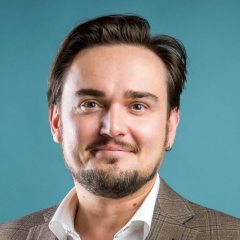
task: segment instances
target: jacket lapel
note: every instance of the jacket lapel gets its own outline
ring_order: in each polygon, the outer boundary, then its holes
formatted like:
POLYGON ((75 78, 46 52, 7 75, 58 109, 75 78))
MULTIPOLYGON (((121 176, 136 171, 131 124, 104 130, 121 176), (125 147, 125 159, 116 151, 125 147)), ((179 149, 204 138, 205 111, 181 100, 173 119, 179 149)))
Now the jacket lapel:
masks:
MULTIPOLYGON (((189 227, 185 226, 184 223, 195 216, 189 205, 187 201, 175 192, 161 179, 160 190, 156 202, 152 221, 151 228, 146 240, 154 240, 158 239, 169 240, 195 240, 197 236, 198 232, 189 227)), ((57 239, 53 233, 49 230, 48 224, 52 218, 58 206, 54 206, 56 207, 51 208, 46 212, 43 215, 42 223, 34 227, 30 228, 27 240, 38 240, 42 239, 55 240, 57 239)))
POLYGON ((154 240, 158 239, 171 240, 182 240, 180 239, 188 240, 192 240, 196 239, 198 232, 184 225, 185 222, 194 217, 194 214, 187 202, 187 201, 175 192, 161 179, 160 189, 157 200, 155 206, 152 222, 151 228, 149 234, 145 240, 154 240))
POLYGON ((54 214, 57 208, 57 206, 50 208, 48 211, 43 214, 43 223, 31 228, 30 229, 27 238, 27 240, 40 240, 44 239, 51 240, 57 240, 56 236, 52 233, 48 226, 48 225, 54 214))
POLYGON ((41 240, 45 239, 50 240, 57 240, 57 239, 53 233, 50 230, 48 226, 48 223, 43 223, 45 224, 38 225, 34 227, 33 227, 29 230, 29 234, 28 235, 27 240, 41 240))

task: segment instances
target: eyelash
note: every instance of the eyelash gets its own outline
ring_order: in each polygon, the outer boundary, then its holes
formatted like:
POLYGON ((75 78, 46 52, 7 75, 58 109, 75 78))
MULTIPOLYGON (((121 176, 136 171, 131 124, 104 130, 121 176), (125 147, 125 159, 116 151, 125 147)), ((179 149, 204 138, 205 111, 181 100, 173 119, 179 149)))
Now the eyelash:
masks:
POLYGON ((80 107, 81 111, 86 112, 91 112, 91 111, 93 112, 100 108, 102 108, 101 104, 100 103, 93 100, 87 100, 83 102, 82 102, 79 107, 80 107), (90 104, 94 104, 94 106, 89 106, 90 104))
POLYGON ((131 105, 131 109, 132 109, 136 111, 141 111, 146 109, 147 108, 146 105, 145 105, 141 103, 135 103, 131 105), (134 105, 136 107, 137 106, 141 106, 141 109, 134 109, 134 105))
POLYGON ((94 101, 86 101, 82 103, 81 106, 92 108, 95 108, 93 107, 85 106, 88 104, 93 104, 100 105, 94 101))
MULTIPOLYGON (((93 100, 86 100, 80 104, 80 109, 84 112, 94 112, 98 110, 99 109, 103 108, 104 106, 98 102, 93 100), (93 106, 88 106, 90 105, 95 105, 93 106)), ((145 104, 137 102, 133 103, 131 103, 128 108, 133 112, 137 114, 139 114, 143 112, 148 108, 145 104), (140 109, 138 108, 136 107, 140 107, 140 109)))

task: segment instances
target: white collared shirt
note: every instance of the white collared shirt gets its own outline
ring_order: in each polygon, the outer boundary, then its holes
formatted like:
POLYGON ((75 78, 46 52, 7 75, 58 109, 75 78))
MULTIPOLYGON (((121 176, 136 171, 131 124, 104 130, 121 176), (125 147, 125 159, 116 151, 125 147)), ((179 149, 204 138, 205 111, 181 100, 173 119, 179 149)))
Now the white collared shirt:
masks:
MULTIPOLYGON (((147 236, 150 230, 154 208, 158 193, 160 185, 160 179, 161 178, 157 177, 153 187, 137 211, 128 223, 120 230, 116 233, 113 240, 144 240, 147 236)), ((81 240, 80 236, 76 232, 74 226, 74 220, 78 205, 78 200, 75 188, 73 188, 63 200, 59 206, 52 219, 49 224, 49 228, 59 240, 81 240)))

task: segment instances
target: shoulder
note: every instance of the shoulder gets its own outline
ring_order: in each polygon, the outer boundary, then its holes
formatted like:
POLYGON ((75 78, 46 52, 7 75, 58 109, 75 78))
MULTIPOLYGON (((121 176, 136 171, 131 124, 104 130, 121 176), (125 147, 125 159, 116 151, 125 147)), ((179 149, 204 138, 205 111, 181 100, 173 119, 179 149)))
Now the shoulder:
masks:
POLYGON ((161 179, 161 184, 160 189, 156 203, 155 210, 155 218, 158 217, 158 224, 163 218, 162 222, 167 219, 168 223, 172 225, 174 230, 177 226, 181 226, 181 228, 186 230, 193 231, 197 234, 198 238, 196 239, 240 239, 240 219, 231 216, 215 210, 201 206, 190 201, 181 196, 172 189, 161 179))
POLYGON ((238 232, 240 238, 240 219, 234 217, 218 211, 208 208, 201 206, 190 201, 186 200, 190 208, 194 213, 194 217, 187 221, 185 224, 194 228, 201 230, 202 232, 207 231, 215 230, 219 232, 223 232, 224 231, 229 233, 229 232, 233 231, 238 232))
POLYGON ((30 228, 37 226, 50 221, 53 215, 57 208, 57 206, 56 206, 49 208, 33 213, 17 219, 13 220, 12 221, 0 224, 0 240, 7 239, 26 239, 30 228))

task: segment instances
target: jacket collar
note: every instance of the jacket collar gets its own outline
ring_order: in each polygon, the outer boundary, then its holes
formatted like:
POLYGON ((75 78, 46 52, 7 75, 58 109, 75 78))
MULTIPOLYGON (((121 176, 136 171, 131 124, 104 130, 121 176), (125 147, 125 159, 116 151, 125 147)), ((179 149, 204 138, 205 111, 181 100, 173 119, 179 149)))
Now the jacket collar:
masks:
POLYGON ((52 218, 58 207, 58 205, 53 207, 52 207, 47 211, 43 214, 43 215, 45 222, 50 222, 52 218))
POLYGON ((181 224, 183 224, 190 219, 194 217, 194 213, 188 203, 188 201, 175 192, 172 188, 167 185, 163 179, 161 179, 161 185, 158 197, 156 203, 156 210, 163 212, 168 216, 175 220, 176 221, 181 224))
MULTIPOLYGON (((161 212, 161 214, 166 214, 166 216, 170 217, 181 224, 183 224, 190 219, 194 217, 194 213, 188 203, 188 201, 175 192, 171 187, 167 185, 165 181, 161 178, 161 184, 159 193, 156 201, 155 208, 154 212, 157 213, 161 212)), ((50 222, 52 218, 58 207, 58 205, 53 207, 52 207, 46 211, 43 215, 45 222, 50 222)))
POLYGON ((181 239, 188 240, 192 240, 196 239, 198 232, 189 227, 185 226, 184 223, 194 217, 194 213, 190 207, 187 200, 183 198, 179 195, 166 184, 163 179, 161 179, 160 190, 156 202, 152 222, 150 232, 146 240, 161 239, 165 239, 176 240, 181 239))
MULTIPOLYGON (((156 202, 152 222, 150 232, 146 240, 165 239, 169 239, 174 240, 181 239, 192 240, 196 239, 198 232, 184 225, 184 223, 194 217, 194 213, 188 203, 188 201, 179 195, 172 189, 167 185, 163 179, 161 179, 160 190, 156 202)), ((42 228, 48 235, 49 238, 51 234, 51 239, 55 239, 48 227, 48 224, 52 218, 58 206, 56 206, 51 208, 43 214, 45 224, 39 225, 38 228, 42 228)))
POLYGON ((29 230, 27 239, 44 239, 53 240, 57 240, 57 239, 53 233, 50 230, 48 226, 49 222, 53 216, 58 206, 54 206, 54 207, 47 209, 45 213, 41 216, 43 216, 42 222, 35 226, 30 228, 29 230))

